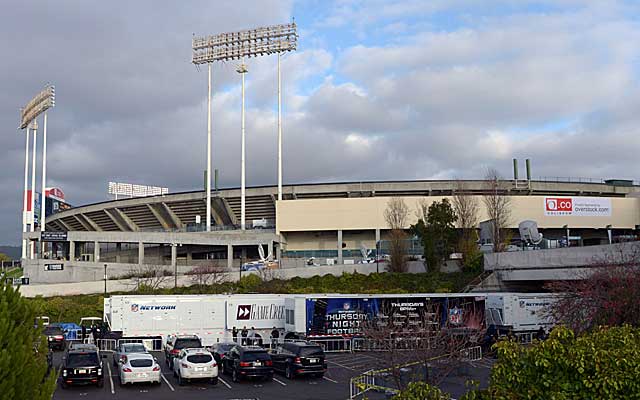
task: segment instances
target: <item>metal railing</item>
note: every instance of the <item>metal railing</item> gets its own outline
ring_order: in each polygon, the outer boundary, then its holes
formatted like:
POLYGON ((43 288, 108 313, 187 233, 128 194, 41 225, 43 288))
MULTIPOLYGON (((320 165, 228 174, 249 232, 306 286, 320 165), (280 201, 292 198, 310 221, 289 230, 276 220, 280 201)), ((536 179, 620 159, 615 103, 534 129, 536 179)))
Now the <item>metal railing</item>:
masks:
POLYGON ((374 370, 370 370, 360 375, 350 379, 350 399, 354 399, 375 388, 375 378, 376 378, 374 370))
POLYGON ((466 361, 473 362, 480 361, 482 358, 482 350, 481 346, 476 346, 461 350, 461 355, 463 360, 466 361))

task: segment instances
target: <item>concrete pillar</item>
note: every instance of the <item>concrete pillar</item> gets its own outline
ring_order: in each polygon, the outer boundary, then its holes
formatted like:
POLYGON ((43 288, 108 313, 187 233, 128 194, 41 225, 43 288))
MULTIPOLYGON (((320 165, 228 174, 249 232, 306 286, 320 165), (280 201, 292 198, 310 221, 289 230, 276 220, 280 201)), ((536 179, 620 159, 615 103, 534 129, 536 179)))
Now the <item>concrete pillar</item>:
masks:
POLYGON ((375 240, 377 244, 381 239, 380 238, 380 230, 381 229, 377 228, 375 230, 375 240))
POLYGON ((71 261, 75 261, 75 242, 73 241, 69 241, 69 255, 68 259, 71 261))
POLYGON ((191 265, 191 264, 193 260, 192 254, 192 250, 189 248, 186 253, 186 265, 191 265))
POLYGON ((233 269, 233 245, 229 244, 227 246, 227 267, 229 270, 233 269))
POLYGON ((278 243, 276 247, 275 254, 275 258, 281 263, 282 263, 281 258, 282 255, 281 246, 282 248, 281 243, 278 243))
POLYGON ((274 241, 272 240, 270 240, 268 244, 267 255, 271 254, 273 258, 274 252, 274 241))
POLYGON ((142 242, 138 242, 138 264, 140 265, 144 264, 144 260, 145 252, 144 243, 142 242))
POLYGON ((172 268, 176 274, 177 277, 177 246, 172 244, 171 247, 171 264, 172 268))
POLYGON ((343 243, 343 234, 342 230, 338 230, 337 233, 337 245, 338 255, 337 264, 343 264, 342 241, 343 243))
POLYGON ((121 252, 122 248, 121 243, 116 243, 116 263, 120 263, 121 261, 121 252))
POLYGON ((100 244, 98 241, 94 241, 94 262, 99 262, 100 260, 100 244))

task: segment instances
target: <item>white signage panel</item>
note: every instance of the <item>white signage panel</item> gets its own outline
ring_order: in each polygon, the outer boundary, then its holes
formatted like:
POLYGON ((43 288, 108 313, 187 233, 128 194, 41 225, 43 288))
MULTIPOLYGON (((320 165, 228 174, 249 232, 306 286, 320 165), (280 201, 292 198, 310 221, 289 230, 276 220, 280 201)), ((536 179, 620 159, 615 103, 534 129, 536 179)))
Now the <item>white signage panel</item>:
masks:
POLYGON ((239 330, 246 326, 248 330, 252 328, 259 329, 269 329, 274 327, 283 329, 285 321, 285 297, 271 300, 257 300, 253 301, 249 299, 245 301, 233 300, 227 302, 227 311, 226 315, 227 329, 231 329, 235 326, 239 330))
POLYGON ((594 197, 572 197, 574 196, 560 197, 555 196, 553 197, 544 197, 544 216, 575 216, 598 217, 610 217, 612 214, 612 206, 610 198, 594 197))

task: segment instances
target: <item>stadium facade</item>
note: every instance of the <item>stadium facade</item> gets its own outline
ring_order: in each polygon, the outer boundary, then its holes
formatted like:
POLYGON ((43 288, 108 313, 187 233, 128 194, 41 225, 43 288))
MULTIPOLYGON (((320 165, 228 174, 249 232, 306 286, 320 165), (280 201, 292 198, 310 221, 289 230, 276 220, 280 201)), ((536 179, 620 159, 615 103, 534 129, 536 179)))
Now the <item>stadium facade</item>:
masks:
MULTIPOLYGON (((216 259, 231 268, 247 261, 258 259, 258 245, 264 245, 284 266, 304 266, 306 258, 330 259, 338 264, 357 263, 362 248, 375 249, 377 243, 384 242, 388 229, 383 213, 390 198, 401 197, 410 209, 406 228, 417 221, 417 212, 421 205, 448 198, 461 191, 479 201, 480 221, 488 219, 481 198, 487 191, 487 182, 480 180, 361 182, 288 185, 283 187, 283 201, 277 201, 277 186, 252 187, 246 190, 246 231, 240 231, 240 190, 236 188, 218 190, 212 193, 211 211, 214 224, 211 232, 205 232, 206 194, 203 190, 148 197, 120 199, 76 207, 48 217, 44 236, 39 232, 24 233, 24 239, 46 244, 46 250, 24 261, 26 273, 35 281, 67 281, 103 279, 97 268, 106 263, 112 268, 140 265, 170 266, 184 269, 216 259), (83 275, 81 271, 94 271, 83 275)), ((511 198, 510 226, 517 237, 518 223, 524 220, 535 220, 546 238, 556 239, 570 238, 580 245, 597 245, 635 236, 640 225, 640 187, 629 181, 615 180, 594 182, 517 180, 500 181, 499 192, 511 198)))

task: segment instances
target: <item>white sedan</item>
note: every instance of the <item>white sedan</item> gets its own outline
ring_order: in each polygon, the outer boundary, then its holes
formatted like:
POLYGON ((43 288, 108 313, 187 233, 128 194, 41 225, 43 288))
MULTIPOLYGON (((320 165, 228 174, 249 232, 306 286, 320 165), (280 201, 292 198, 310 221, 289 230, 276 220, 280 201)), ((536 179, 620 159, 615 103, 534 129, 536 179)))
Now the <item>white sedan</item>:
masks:
POLYGON ((218 382, 218 367, 214 358, 210 352, 201 348, 187 348, 181 350, 178 356, 173 359, 173 371, 178 380, 178 385, 184 385, 186 381, 194 379, 204 379, 208 380, 215 386, 218 382))
POLYGON ((160 384, 161 376, 161 369, 155 358, 151 355, 147 353, 131 353, 118 360, 119 366, 119 370, 120 384, 123 385, 130 383, 144 383, 142 382, 160 384))

